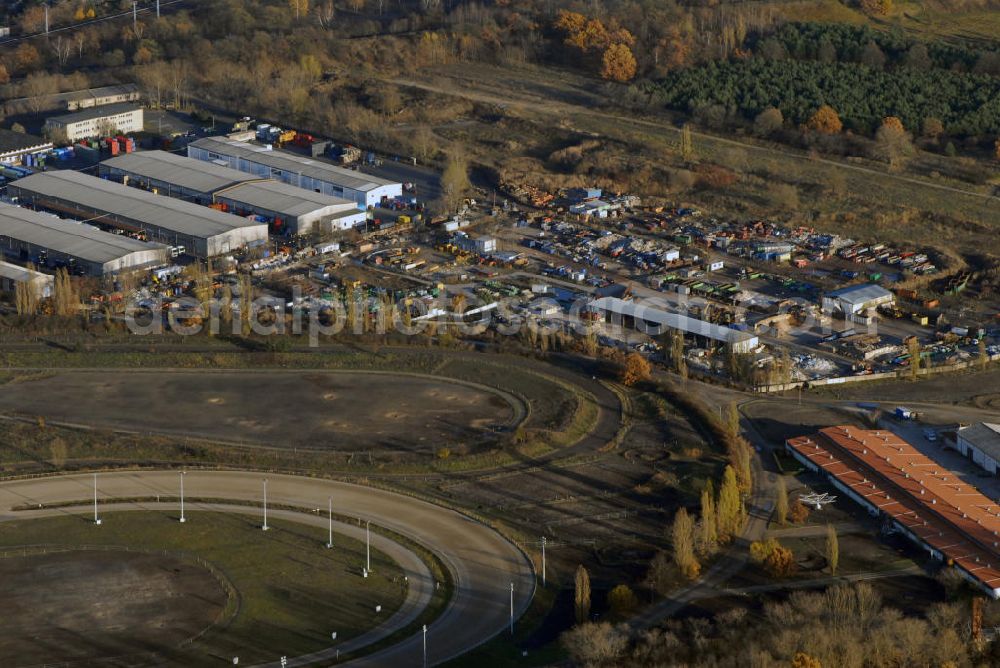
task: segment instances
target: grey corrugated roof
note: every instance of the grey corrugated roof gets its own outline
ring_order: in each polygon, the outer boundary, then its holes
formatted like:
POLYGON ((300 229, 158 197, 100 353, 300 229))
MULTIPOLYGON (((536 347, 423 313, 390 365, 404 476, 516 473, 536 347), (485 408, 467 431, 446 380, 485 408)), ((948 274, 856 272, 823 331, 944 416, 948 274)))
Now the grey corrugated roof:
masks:
POLYGON ((331 183, 358 191, 365 192, 387 185, 393 185, 395 182, 280 150, 273 150, 260 146, 219 137, 210 137, 197 140, 189 145, 222 155, 239 157, 290 173, 299 173, 315 179, 331 183))
POLYGON ((140 222, 166 230, 198 238, 208 238, 241 228, 262 226, 262 224, 183 200, 157 195, 150 192, 111 181, 73 171, 64 170, 37 173, 14 182, 8 186, 16 191, 27 192, 65 200, 92 210, 104 212, 129 220, 140 222))
POLYGON ((69 124, 87 120, 116 115, 136 110, 142 108, 138 104, 131 102, 125 102, 91 107, 72 113, 50 117, 46 120, 54 121, 63 124, 69 124))
POLYGON ((861 304, 892 295, 892 293, 879 285, 871 284, 863 284, 859 285, 851 286, 845 288, 827 293, 827 298, 836 298, 852 304, 861 304))
POLYGON ((273 180, 261 180, 253 182, 241 184, 217 193, 217 196, 239 202, 248 206, 275 212, 288 217, 296 217, 308 214, 320 209, 329 209, 334 206, 333 211, 349 210, 358 213, 357 204, 353 201, 326 195, 273 180))
POLYGON ((959 430, 958 434, 961 438, 970 443, 982 452, 996 461, 1000 462, 1000 425, 991 423, 979 423, 959 430))
POLYGON ((104 232, 88 225, 63 220, 53 216, 0 202, 0 235, 88 261, 101 264, 113 261, 135 252, 143 252, 164 247, 162 245, 143 242, 127 237, 104 232))
POLYGON ((102 165, 120 170, 129 174, 166 183, 207 195, 224 188, 247 181, 258 180, 258 177, 229 168, 163 151, 156 150, 124 154, 104 161, 102 165))
POLYGON ((675 329, 705 337, 711 339, 731 343, 741 343, 756 342, 757 337, 748 333, 694 318, 670 312, 634 301, 628 301, 613 297, 603 297, 588 304, 590 308, 607 311, 640 319, 671 329, 675 329))
POLYGON ((53 147, 52 143, 40 137, 28 134, 5 129, 0 129, 0 153, 4 153, 46 147, 53 147))
POLYGON ((36 271, 11 263, 0 261, 0 277, 19 282, 25 282, 29 280, 40 280, 49 283, 53 282, 53 276, 36 271))

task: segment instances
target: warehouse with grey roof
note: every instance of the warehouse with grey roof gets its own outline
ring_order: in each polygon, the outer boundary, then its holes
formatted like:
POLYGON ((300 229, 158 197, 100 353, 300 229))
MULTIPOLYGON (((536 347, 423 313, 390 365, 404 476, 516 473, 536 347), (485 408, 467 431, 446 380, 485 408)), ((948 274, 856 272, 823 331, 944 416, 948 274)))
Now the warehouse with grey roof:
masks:
POLYGON ((63 220, 51 215, 7 204, 0 203, 0 248, 5 256, 16 261, 33 263, 38 266, 69 266, 86 274, 99 276, 164 264, 168 258, 167 248, 159 244, 153 244, 102 231, 89 225, 63 220))
POLYGON ((42 208, 125 230, 144 233, 148 239, 184 248, 186 252, 201 257, 209 257, 226 254, 245 246, 265 243, 267 239, 267 225, 175 198, 164 197, 108 180, 71 171, 55 171, 33 174, 8 185, 8 195, 23 204, 36 208, 42 208))
POLYGON ((200 161, 165 151, 156 150, 128 153, 106 160, 99 165, 99 173, 116 181, 135 186, 160 194, 195 201, 202 204, 211 204, 214 192, 242 183, 259 180, 259 177, 212 163, 200 161))
POLYGON ((314 232, 329 232, 349 229, 364 222, 365 213, 359 210, 355 202, 315 192, 270 179, 264 178, 216 164, 161 151, 149 151, 126 154, 104 161, 100 166, 100 173, 110 179, 158 193, 206 204, 220 204, 228 211, 241 215, 254 215, 264 218, 276 233, 303 234, 314 232))
POLYGON ((402 195, 402 184, 289 152, 218 137, 200 139, 188 145, 188 156, 202 161, 221 162, 232 168, 264 178, 272 178, 302 188, 323 194, 354 201, 362 208, 378 206, 383 198, 394 198, 402 195))
POLYGON ((365 211, 360 211, 354 202, 305 190, 279 181, 263 180, 235 185, 215 193, 215 201, 225 205, 229 211, 240 214, 251 213, 266 218, 278 233, 305 234, 312 232, 325 233, 350 229, 364 223, 366 216, 365 211))

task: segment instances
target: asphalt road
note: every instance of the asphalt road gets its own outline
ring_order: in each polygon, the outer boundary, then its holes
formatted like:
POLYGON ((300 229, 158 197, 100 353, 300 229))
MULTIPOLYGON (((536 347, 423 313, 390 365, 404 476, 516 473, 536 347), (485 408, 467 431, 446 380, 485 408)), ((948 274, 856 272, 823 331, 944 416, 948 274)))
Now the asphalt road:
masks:
MULTIPOLYGON (((507 629, 510 615, 510 585, 514 583, 514 611, 517 618, 526 610, 534 593, 535 579, 532 564, 519 549, 490 528, 450 510, 392 492, 340 482, 283 475, 268 475, 268 503, 309 509, 324 508, 332 495, 336 513, 356 516, 410 538, 435 553, 451 571, 456 588, 447 609, 427 628, 427 664, 439 664, 466 652, 507 629)), ((70 512, 89 513, 93 490, 93 477, 88 474, 46 477, 0 483, 0 522, 70 512), (84 501, 81 507, 44 509, 45 504, 84 501), (12 507, 42 503, 43 509, 13 512, 12 507)), ((118 498, 148 498, 160 495, 175 497, 178 493, 177 471, 141 471, 99 474, 98 482, 99 506, 118 498)), ((261 501, 263 474, 246 472, 190 471, 185 478, 186 497, 261 501)), ((422 661, 422 639, 419 633, 349 664, 355 666, 419 666, 422 661)), ((388 621, 366 636, 374 640, 394 630, 412 621, 429 598, 427 574, 411 569, 415 576, 405 606, 388 621)), ((292 667, 331 656, 339 647, 333 647, 321 654, 288 661, 292 667)), ((324 517, 295 514, 293 518, 304 523, 326 525, 324 517)), ((235 512, 248 512, 247 506, 231 508, 235 512)))

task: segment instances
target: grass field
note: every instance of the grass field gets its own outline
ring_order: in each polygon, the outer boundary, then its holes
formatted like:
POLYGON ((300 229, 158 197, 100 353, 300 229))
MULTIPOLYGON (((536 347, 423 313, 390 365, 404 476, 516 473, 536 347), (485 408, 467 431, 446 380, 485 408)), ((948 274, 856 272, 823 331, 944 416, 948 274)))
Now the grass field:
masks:
MULTIPOLYGON (((94 612, 86 627, 94 652, 104 652, 91 657, 155 651, 168 657, 173 666, 219 665, 221 659, 239 655, 242 663, 252 663, 314 651, 330 645, 330 632, 337 631, 339 641, 353 637, 387 619, 405 598, 405 586, 393 581, 401 578, 401 570, 381 552, 372 550, 373 575, 363 580, 359 574, 365 558, 364 544, 335 534, 335 550, 324 550, 325 531, 280 520, 269 520, 271 531, 263 533, 256 518, 240 515, 188 511, 188 524, 180 525, 171 513, 133 512, 106 513, 100 529, 79 515, 0 524, 0 548, 23 545, 49 545, 130 546, 141 550, 164 551, 188 564, 195 555, 219 571, 239 595, 221 600, 232 620, 211 629, 187 648, 155 646, 156 631, 144 634, 140 623, 134 633, 116 635, 113 624, 102 628, 100 609, 121 604, 110 596, 117 590, 84 592, 93 600, 78 599, 76 604, 94 612), (375 604, 383 605, 381 615, 374 614, 375 604)), ((66 660, 59 644, 33 643, 37 656, 19 658, 25 664, 66 660)), ((153 598, 130 607, 137 621, 159 609, 153 598)), ((66 601, 46 595, 48 586, 38 588, 38 604, 66 601)), ((116 552, 84 552, 89 559, 101 553, 112 566, 120 555, 116 552)), ((0 634, 0 657, 14 640, 0 634)), ((40 620, 67 610, 37 610, 40 620)), ((31 590, 22 583, 21 590, 31 590)))

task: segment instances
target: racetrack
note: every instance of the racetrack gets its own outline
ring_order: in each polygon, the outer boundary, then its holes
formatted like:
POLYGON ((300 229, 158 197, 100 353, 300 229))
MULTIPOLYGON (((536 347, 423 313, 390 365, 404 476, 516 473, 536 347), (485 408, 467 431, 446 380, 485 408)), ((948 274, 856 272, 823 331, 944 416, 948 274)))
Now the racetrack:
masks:
MULTIPOLYGON (((531 563, 519 549, 490 528, 450 510, 392 492, 327 480, 268 474, 268 504, 309 509, 324 508, 329 497, 333 496, 335 512, 369 521, 411 539, 435 553, 451 571, 455 592, 445 611, 427 628, 427 664, 442 663, 484 642, 508 628, 510 609, 510 584, 514 583, 514 613, 519 617, 527 608, 533 595, 535 579, 531 563)), ((57 514, 93 512, 87 503, 93 493, 93 478, 89 474, 37 478, 0 483, 0 521, 21 520, 57 514), (48 508, 44 506, 81 501, 79 508, 48 508), (15 511, 11 508, 41 504, 39 509, 15 511)), ((104 473, 98 478, 99 500, 106 504, 115 499, 177 497, 179 476, 175 470, 104 473)), ((260 501, 263 474, 243 472, 191 471, 186 475, 185 492, 188 498, 228 499, 235 501, 260 501)), ((412 623, 429 597, 429 577, 416 573, 405 605, 392 618, 364 636, 368 644, 412 623)), ((419 633, 350 663, 357 666, 416 666, 422 663, 422 639, 419 633)), ((355 649, 335 646, 323 653, 288 662, 291 667, 333 657, 337 649, 355 649)), ((325 517, 294 512, 296 521, 325 527, 325 517)), ((189 503, 190 509, 225 510, 226 505, 189 503)), ((156 509, 164 504, 115 504, 156 509)), ((253 510, 234 506, 231 511, 247 513, 253 510)))

